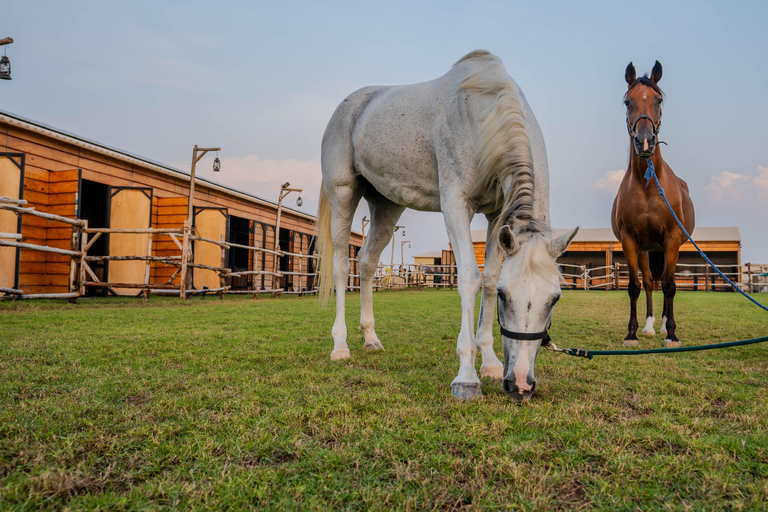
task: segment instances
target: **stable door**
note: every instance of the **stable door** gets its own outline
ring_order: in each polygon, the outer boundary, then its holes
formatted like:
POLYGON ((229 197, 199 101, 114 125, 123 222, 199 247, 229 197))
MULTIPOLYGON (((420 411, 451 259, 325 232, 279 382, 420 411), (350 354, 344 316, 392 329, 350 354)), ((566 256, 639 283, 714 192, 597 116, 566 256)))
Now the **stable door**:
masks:
MULTIPOLYGON (((109 228, 114 229, 146 229, 151 227, 152 188, 134 187, 110 187, 109 196, 109 228)), ((150 262, 138 260, 110 260, 107 269, 107 279, 109 283, 132 284, 148 284, 150 262)), ((112 233, 109 235, 108 250, 109 256, 151 256, 150 233, 112 233)), ((117 295, 136 295, 141 294, 142 288, 131 288, 109 287, 117 295)))

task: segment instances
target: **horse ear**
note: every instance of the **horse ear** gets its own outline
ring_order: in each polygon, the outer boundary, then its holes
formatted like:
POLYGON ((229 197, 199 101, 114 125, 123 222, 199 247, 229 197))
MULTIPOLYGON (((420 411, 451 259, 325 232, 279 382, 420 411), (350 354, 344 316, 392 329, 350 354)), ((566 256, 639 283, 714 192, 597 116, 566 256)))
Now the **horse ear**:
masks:
POLYGON ((554 258, 558 257, 566 251, 572 240, 578 232, 579 228, 580 227, 576 227, 575 229, 569 232, 558 237, 550 242, 550 252, 554 258))
POLYGON ((651 72, 651 79, 654 83, 658 83, 660 80, 662 76, 662 66, 658 60, 657 60, 651 72))
POLYGON ((500 246, 505 252, 507 255, 511 255, 516 252, 519 248, 519 244, 511 229, 508 225, 504 225, 500 230, 498 235, 498 239, 500 246))
POLYGON ((636 78, 636 71, 634 66, 632 62, 630 62, 627 67, 625 71, 625 79, 628 85, 630 86, 635 82, 636 78))

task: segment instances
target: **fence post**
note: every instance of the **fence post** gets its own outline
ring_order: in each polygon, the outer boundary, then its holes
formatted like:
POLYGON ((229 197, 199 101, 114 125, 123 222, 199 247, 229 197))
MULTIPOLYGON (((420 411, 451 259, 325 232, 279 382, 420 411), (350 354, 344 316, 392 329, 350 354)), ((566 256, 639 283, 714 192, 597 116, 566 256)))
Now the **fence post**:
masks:
POLYGON ((710 285, 710 281, 709 266, 705 264, 705 291, 709 291, 710 285))
POLYGON ((80 239, 81 251, 80 261, 79 284, 79 292, 81 296, 85 296, 86 267, 85 269, 86 263, 85 258, 87 253, 86 248, 88 241, 88 234, 84 231, 88 229, 88 220, 83 220, 84 224, 80 239))
POLYGON ((190 249, 189 247, 190 243, 189 234, 190 236, 190 227, 189 220, 185 220, 183 228, 182 256, 181 263, 180 286, 180 297, 183 301, 186 297, 187 284, 189 275, 188 260, 190 249))
MULTIPOLYGON (((145 303, 147 302, 149 294, 149 288, 151 273, 151 260, 147 260, 145 272, 144 284, 148 286, 142 292, 142 302, 145 303)), ((152 243, 153 233, 147 233, 148 237, 147 246, 147 256, 152 256, 152 243)))
MULTIPOLYGON (((69 289, 69 293, 77 293, 77 261, 75 256, 70 256, 70 266, 69 289)), ((82 251, 82 247, 78 248, 80 244, 81 228, 73 225, 72 229, 70 249, 74 251, 82 251)), ((66 299, 70 303, 77 303, 77 298, 66 299)))
POLYGON ((583 287, 585 291, 588 291, 588 282, 587 284, 588 276, 588 272, 586 266, 586 265, 581 264, 583 265, 580 265, 582 271, 583 287))
POLYGON ((752 276, 751 263, 748 262, 747 265, 748 291, 748 293, 753 293, 752 276))

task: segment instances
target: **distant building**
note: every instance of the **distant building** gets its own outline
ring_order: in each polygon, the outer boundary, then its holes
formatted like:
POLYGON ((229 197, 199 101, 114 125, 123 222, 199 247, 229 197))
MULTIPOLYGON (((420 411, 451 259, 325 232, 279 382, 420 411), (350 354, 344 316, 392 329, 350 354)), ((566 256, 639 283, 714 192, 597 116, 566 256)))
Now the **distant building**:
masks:
MULTIPOLYGON (((583 266, 587 269, 596 269, 589 274, 595 279, 610 274, 610 270, 600 267, 611 267, 616 263, 626 265, 622 244, 615 238, 611 228, 581 228, 567 250, 558 260, 565 274, 574 274, 568 271, 568 266, 583 266)), ((710 259, 726 274, 738 274, 741 270, 741 237, 738 227, 697 227, 692 234, 694 240, 710 259)), ((689 241, 681 247, 678 265, 678 285, 682 285, 695 289, 704 289, 705 284, 720 286, 725 282, 713 272, 689 241)), ((485 260, 486 230, 472 230, 472 238, 475 256, 482 269, 485 260)), ((571 231, 567 229, 553 229, 552 238, 571 231)), ((565 277, 565 281, 580 287, 578 279, 565 277)))

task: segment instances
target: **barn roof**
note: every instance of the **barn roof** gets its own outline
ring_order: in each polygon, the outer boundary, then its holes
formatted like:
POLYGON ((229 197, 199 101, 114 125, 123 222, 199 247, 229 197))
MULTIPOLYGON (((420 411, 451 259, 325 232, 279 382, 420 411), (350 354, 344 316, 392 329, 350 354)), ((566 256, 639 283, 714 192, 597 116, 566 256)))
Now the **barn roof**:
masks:
MULTIPOLYGON (((730 241, 741 242, 741 237, 740 232, 738 227, 696 227, 692 235, 695 241, 699 242, 710 241, 730 241)), ((573 240, 575 242, 616 242, 618 241, 614 235, 611 228, 581 228, 573 240)), ((486 230, 472 230, 472 239, 474 243, 486 242, 486 230)), ((552 229, 552 237, 560 236, 570 231, 570 229, 552 229)))
POLYGON ((443 253, 439 252, 427 252, 418 255, 412 256, 415 258, 441 258, 443 253))

